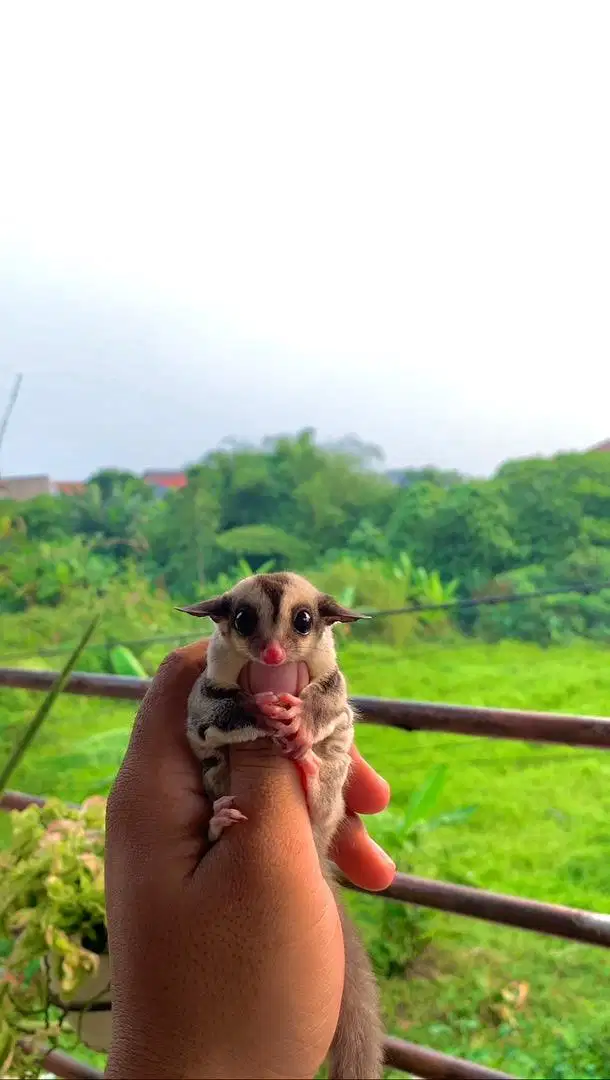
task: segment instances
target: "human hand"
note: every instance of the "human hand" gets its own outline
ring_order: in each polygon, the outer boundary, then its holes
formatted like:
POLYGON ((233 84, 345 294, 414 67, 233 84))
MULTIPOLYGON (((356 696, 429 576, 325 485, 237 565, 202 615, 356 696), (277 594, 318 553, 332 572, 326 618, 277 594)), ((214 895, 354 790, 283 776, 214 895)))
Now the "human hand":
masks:
MULTIPOLYGON (((231 747, 232 790, 249 819, 223 835, 222 841, 209 851, 206 836, 211 809, 203 793, 200 768, 185 740, 186 700, 205 661, 205 643, 173 653, 160 669, 140 709, 126 756, 108 802, 106 860, 108 925, 112 967, 113 1035, 107 1078, 171 1078, 312 1077, 326 1055, 336 1026, 342 991, 344 963, 343 944, 335 901, 321 873, 297 771, 268 744, 231 747)), ((363 887, 381 889, 390 883, 395 867, 368 838, 356 813, 383 809, 389 797, 386 783, 354 751, 354 767, 348 794, 349 818, 333 857, 346 875, 363 887)))

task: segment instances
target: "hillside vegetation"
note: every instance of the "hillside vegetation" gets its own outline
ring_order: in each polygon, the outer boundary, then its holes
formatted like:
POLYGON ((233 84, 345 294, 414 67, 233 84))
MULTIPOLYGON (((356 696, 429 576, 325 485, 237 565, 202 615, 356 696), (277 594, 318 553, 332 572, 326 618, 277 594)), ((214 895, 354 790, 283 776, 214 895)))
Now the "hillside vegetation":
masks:
MULTIPOLYGON (((82 587, 102 597, 120 580, 128 594, 137 579, 166 590, 175 601, 187 602, 226 587, 245 567, 303 570, 326 587, 347 594, 359 605, 380 609, 496 594, 530 593, 541 589, 610 581, 610 453, 573 454, 507 463, 490 480, 474 480, 433 469, 403 471, 397 484, 380 470, 379 452, 353 438, 328 448, 317 444, 311 431, 264 441, 260 447, 230 447, 212 452, 187 470, 188 486, 159 498, 139 477, 115 470, 106 470, 89 479, 83 495, 41 496, 24 503, 1 502, 0 511, 0 611, 20 612, 34 605, 56 606, 82 587)), ((465 611, 451 620, 452 627, 493 641, 508 637, 554 644, 579 635, 606 641, 610 635, 610 591, 465 611)), ((377 623, 371 633, 400 644, 412 633, 429 634, 447 628, 448 618, 438 616, 377 623)))
MULTIPOLYGON (((136 658, 151 675, 173 643, 195 637, 201 628, 175 609, 176 604, 224 590, 241 575, 267 567, 300 569, 345 603, 376 610, 559 588, 610 580, 610 455, 594 454, 509 463, 487 482, 433 470, 405 473, 399 485, 380 473, 374 451, 355 442, 323 449, 308 431, 297 437, 270 440, 260 448, 231 448, 209 455, 189 470, 189 486, 158 500, 135 476, 109 471, 92 478, 83 496, 38 498, 23 504, 0 503, 0 631, 4 664, 56 669, 96 609, 102 613, 100 627, 78 666, 88 671, 113 671, 113 645, 128 642, 136 658)), ((392 785, 392 807, 369 826, 404 870, 610 914, 608 839, 610 763, 602 752, 426 733, 407 733, 360 723, 357 735, 360 749, 392 785), (430 823, 412 835, 403 825, 412 793, 442 774, 445 778, 430 823)), ((379 972, 388 1026, 395 1034, 529 1078, 607 1077, 610 1073, 610 1005, 605 994, 608 958, 601 950, 354 895, 349 898, 379 972)), ((606 715, 610 712, 610 589, 472 609, 453 608, 383 617, 338 633, 341 661, 353 692, 413 699, 606 715)), ((81 801, 87 795, 107 792, 125 749, 135 705, 63 695, 11 781, 14 788, 81 801)), ((0 757, 6 755, 40 699, 31 692, 0 690, 0 757)))
MULTIPOLYGON (((610 865, 607 854, 610 764, 600 752, 425 733, 410 734, 362 724, 358 730, 359 747, 392 784, 392 811, 369 827, 397 858, 399 866, 417 873, 610 913, 610 865), (463 823, 434 831, 407 857, 395 819, 414 790, 441 764, 449 766, 439 813, 474 805, 474 813, 463 823)), ((601 993, 608 963, 604 951, 443 915, 433 915, 423 928, 402 920, 402 911, 391 929, 399 971, 382 979, 388 1026, 396 1033, 528 1077, 605 1077, 610 1066, 610 1006, 601 993), (414 958, 403 957, 403 946, 415 936, 414 958)), ((416 643, 403 651, 381 644, 359 642, 353 637, 341 646, 342 663, 354 692, 423 699, 596 713, 606 713, 610 686, 606 649, 590 642, 546 649, 527 643, 484 644, 475 642, 416 643)), ((82 800, 88 794, 107 791, 126 744, 134 712, 133 704, 65 696, 61 700, 13 780, 20 789, 82 800)), ((7 690, 0 693, 2 755, 39 700, 35 694, 7 690)), ((353 897, 350 902, 374 954, 381 934, 381 900, 353 897)), ((40 611, 2 618, 0 629, 12 624, 15 646, 20 632, 30 648, 29 620, 40 634, 40 611)), ((152 671, 165 646, 153 645, 142 651, 143 662, 152 671)), ((134 608, 154 611, 158 600, 140 598, 134 608)), ((123 632, 135 635, 136 627, 125 622, 123 632)), ((75 621, 63 613, 72 630, 75 621)))

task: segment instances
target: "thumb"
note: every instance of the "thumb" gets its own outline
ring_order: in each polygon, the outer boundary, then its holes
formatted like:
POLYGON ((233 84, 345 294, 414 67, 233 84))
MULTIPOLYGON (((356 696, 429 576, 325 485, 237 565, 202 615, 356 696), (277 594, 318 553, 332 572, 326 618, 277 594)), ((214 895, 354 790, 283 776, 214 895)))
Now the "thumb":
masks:
POLYGON ((107 818, 111 836, 122 835, 154 849, 165 842, 184 835, 201 835, 201 827, 206 815, 207 802, 204 798, 200 767, 186 739, 187 700, 194 682, 205 666, 207 642, 198 642, 167 657, 154 678, 137 714, 128 747, 108 800, 107 818))
POLYGON ((229 749, 229 760, 231 784, 231 792, 242 805, 242 801, 257 806, 271 797, 272 793, 274 798, 278 800, 277 810, 290 808, 292 814, 305 819, 308 814, 299 772, 295 764, 286 758, 269 738, 262 737, 252 742, 232 745, 229 749))
POLYGON ((276 860, 316 872, 319 863, 314 844, 310 818, 298 769, 293 762, 285 758, 269 739, 262 738, 253 743, 233 745, 230 749, 231 794, 235 796, 235 804, 245 814, 247 821, 240 824, 239 830, 230 830, 236 838, 237 831, 250 839, 259 851, 265 850, 265 860, 276 860))

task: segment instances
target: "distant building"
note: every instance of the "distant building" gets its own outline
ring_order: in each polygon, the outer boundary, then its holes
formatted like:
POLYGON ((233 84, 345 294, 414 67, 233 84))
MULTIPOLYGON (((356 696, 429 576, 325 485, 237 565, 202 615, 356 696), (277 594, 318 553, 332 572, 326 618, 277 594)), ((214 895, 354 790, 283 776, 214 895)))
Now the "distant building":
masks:
POLYGON ((52 484, 54 493, 71 496, 83 494, 86 490, 86 484, 83 482, 70 481, 62 482, 56 481, 52 484))
POLYGON ((177 470, 148 470, 141 476, 145 483, 154 489, 157 495, 164 495, 167 491, 184 488, 187 484, 188 480, 185 472, 177 470))
MULTIPOLYGON (((86 483, 79 481, 52 481, 48 475, 26 476, 0 477, 0 499, 9 499, 23 501, 45 494, 56 494, 72 496, 84 494, 87 489, 86 483)), ((158 496, 162 496, 169 491, 182 488, 187 485, 188 479, 184 471, 176 470, 148 470, 141 476, 145 483, 153 489, 158 496)))
POLYGON ((610 452, 610 439, 607 439, 596 445, 590 448, 590 452, 610 452))
POLYGON ((46 475, 29 476, 0 477, 0 499, 9 499, 21 501, 27 500, 43 494, 53 494, 52 480, 46 475))

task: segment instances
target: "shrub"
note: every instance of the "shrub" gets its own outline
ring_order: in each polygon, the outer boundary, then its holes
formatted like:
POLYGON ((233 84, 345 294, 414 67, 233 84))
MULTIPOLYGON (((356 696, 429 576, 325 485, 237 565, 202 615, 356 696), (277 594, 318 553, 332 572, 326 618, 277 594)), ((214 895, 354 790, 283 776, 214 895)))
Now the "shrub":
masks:
POLYGON ((105 799, 92 797, 77 809, 57 800, 11 813, 12 835, 10 846, 0 856, 0 937, 4 940, 3 972, 0 984, 0 1066, 2 1076, 38 1076, 44 1050, 57 1045, 65 1027, 67 1009, 51 990, 54 985, 66 1000, 97 970, 106 944, 103 859, 105 799))

